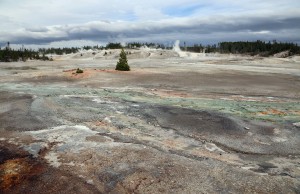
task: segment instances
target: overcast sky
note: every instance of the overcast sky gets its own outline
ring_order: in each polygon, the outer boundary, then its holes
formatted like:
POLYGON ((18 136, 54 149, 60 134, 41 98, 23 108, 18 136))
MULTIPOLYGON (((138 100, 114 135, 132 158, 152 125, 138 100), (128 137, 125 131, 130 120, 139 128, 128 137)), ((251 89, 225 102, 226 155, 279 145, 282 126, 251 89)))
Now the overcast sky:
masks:
POLYGON ((8 41, 14 44, 23 45, 56 46, 75 46, 105 44, 109 42, 123 42, 142 41, 168 43, 170 44, 176 40, 184 41, 190 44, 195 43, 209 44, 224 41, 263 40, 267 41, 277 39, 275 40, 300 43, 300 0, 196 0, 73 0, 0 0, 0 45, 4 45, 8 41))

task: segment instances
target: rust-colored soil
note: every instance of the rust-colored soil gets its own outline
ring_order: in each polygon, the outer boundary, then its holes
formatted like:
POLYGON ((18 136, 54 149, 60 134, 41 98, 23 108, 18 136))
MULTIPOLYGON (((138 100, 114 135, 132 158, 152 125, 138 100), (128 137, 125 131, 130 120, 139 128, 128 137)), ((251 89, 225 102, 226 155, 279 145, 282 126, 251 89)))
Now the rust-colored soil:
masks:
POLYGON ((268 109, 268 110, 261 112, 259 112, 259 114, 266 115, 277 115, 282 116, 286 115, 286 113, 282 111, 275 109, 268 109))
POLYGON ((63 71, 65 76, 69 78, 76 79, 83 79, 93 77, 96 72, 95 70, 87 69, 83 69, 83 73, 76 73, 76 69, 72 69, 70 70, 65 70, 63 71))
POLYGON ((15 186, 20 184, 25 181, 43 172, 43 168, 41 164, 37 164, 28 158, 16 158, 18 159, 14 159, 8 160, 3 164, 0 165, 1 179, 0 186, 3 191, 10 189, 15 186))

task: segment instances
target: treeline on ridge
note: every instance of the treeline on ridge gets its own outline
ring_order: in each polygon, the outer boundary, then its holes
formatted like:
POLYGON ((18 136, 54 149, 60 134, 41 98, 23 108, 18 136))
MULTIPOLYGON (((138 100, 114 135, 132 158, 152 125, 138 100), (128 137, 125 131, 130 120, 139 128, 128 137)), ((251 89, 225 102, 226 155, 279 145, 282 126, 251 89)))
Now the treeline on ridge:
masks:
POLYGON ((255 42, 221 42, 218 47, 220 53, 229 53, 246 54, 255 55, 268 56, 285 51, 288 51, 290 56, 291 55, 300 54, 300 48, 297 44, 293 43, 283 43, 275 41, 271 42, 267 42, 259 41, 259 40, 255 42))
MULTIPOLYGON (((217 44, 209 45, 204 45, 198 44, 181 46, 181 50, 185 51, 201 53, 214 53, 216 52, 223 53, 244 54, 251 55, 270 56, 280 52, 287 51, 287 56, 295 55, 296 54, 300 54, 300 48, 297 44, 293 43, 286 43, 274 41, 270 42, 266 42, 258 40, 253 42, 244 41, 234 42, 221 42, 217 44)), ((11 49, 8 46, 3 49, 0 48, 0 61, 5 62, 16 61, 37 60, 52 60, 51 55, 60 55, 67 54, 76 53, 82 50, 95 50, 118 49, 124 48, 137 49, 142 47, 146 47, 160 49, 167 49, 169 50, 173 48, 172 46, 165 46, 164 44, 132 42, 127 44, 123 47, 121 43, 109 43, 105 46, 85 46, 81 48, 75 47, 67 48, 69 47, 61 48, 41 48, 37 50, 21 48, 17 50, 11 49)))
POLYGON ((300 54, 300 48, 297 44, 293 43, 284 43, 275 41, 271 42, 266 42, 258 40, 259 41, 251 42, 246 41, 232 42, 221 42, 216 45, 217 44, 211 45, 207 45, 205 46, 196 44, 192 46, 187 46, 186 48, 182 47, 180 48, 192 52, 198 52, 213 53, 217 52, 222 53, 243 54, 253 55, 268 56, 274 55, 274 54, 282 52, 287 51, 289 56, 297 54, 300 54))
POLYGON ((32 60, 52 60, 44 54, 40 54, 40 53, 31 49, 21 49, 15 50, 7 48, 3 49, 0 48, 0 61, 3 62, 23 61, 32 60))

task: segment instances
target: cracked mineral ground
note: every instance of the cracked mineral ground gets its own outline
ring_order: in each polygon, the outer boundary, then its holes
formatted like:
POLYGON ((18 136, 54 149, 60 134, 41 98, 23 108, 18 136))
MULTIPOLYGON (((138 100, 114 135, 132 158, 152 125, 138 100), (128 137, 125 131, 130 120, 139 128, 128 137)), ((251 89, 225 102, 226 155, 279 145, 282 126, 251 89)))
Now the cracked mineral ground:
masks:
POLYGON ((114 70, 120 50, 112 50, 104 56, 105 51, 89 52, 58 56, 53 56, 54 61, 32 61, 0 64, 0 193, 28 193, 32 194, 49 193, 173 193, 300 193, 300 57, 280 58, 271 57, 267 58, 232 55, 186 53, 183 58, 173 51, 145 50, 130 50, 129 58, 130 72, 119 72, 114 70), (75 73, 78 67, 85 71, 81 74, 75 73))

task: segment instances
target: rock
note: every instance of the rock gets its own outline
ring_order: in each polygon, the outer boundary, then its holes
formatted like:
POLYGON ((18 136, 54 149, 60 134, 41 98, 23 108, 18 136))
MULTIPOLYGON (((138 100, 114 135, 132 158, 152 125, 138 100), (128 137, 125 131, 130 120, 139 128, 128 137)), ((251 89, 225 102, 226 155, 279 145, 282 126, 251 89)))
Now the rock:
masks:
POLYGON ((286 172, 283 172, 279 174, 282 176, 288 176, 293 178, 293 177, 290 173, 286 172))
POLYGON ((293 125, 300 128, 300 122, 296 122, 298 123, 293 123, 293 125))
POLYGON ((244 127, 244 129, 249 130, 251 129, 248 127, 244 127))

